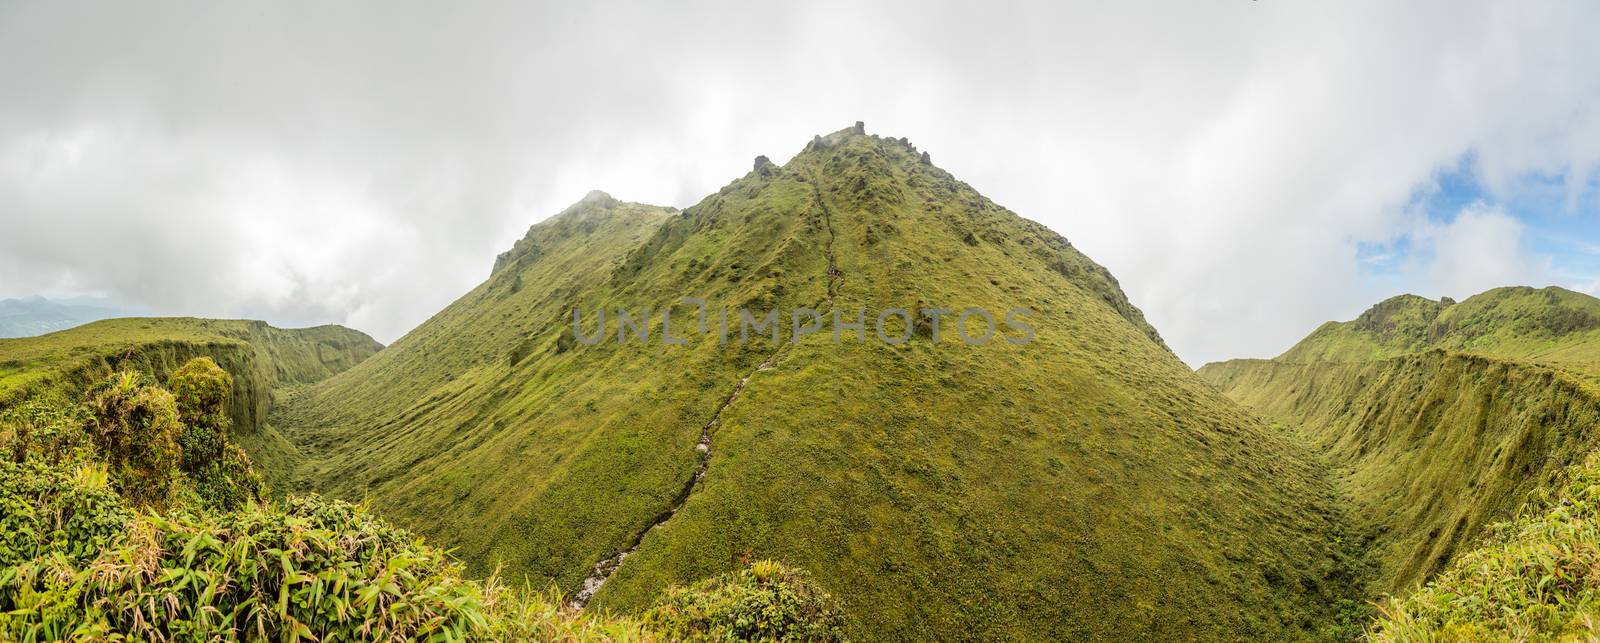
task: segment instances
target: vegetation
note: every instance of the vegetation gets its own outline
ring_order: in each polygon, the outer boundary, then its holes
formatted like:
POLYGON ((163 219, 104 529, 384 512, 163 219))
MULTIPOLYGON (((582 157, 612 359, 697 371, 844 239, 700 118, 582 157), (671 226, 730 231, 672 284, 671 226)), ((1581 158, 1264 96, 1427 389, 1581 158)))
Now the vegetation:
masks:
POLYGON ((1389 598, 1382 606, 1382 616, 1372 630, 1374 641, 1466 641, 1489 640, 1543 641, 1596 640, 1600 635, 1600 546, 1600 458, 1592 456, 1574 469, 1551 503, 1535 502, 1515 520, 1494 525, 1481 548, 1465 553, 1436 580, 1404 598, 1389 598))
POLYGON ((1554 484, 1566 467, 1600 446, 1600 401, 1587 386, 1544 367, 1435 350, 1420 354, 1359 363, 1290 363, 1242 360, 1208 365, 1199 372, 1246 406, 1293 428, 1341 471, 1341 485, 1382 572, 1375 578, 1378 591, 1403 592, 1438 573, 1459 553, 1468 550, 1490 524, 1509 518, 1531 493, 1554 484))
POLYGON ((177 440, 197 429, 180 421, 216 422, 224 405, 228 378, 203 357, 174 373, 175 397, 134 373, 116 373, 80 406, 34 399, 0 416, 0 442, 13 457, 0 464, 0 640, 665 640, 839 640, 838 616, 832 600, 799 572, 770 561, 755 562, 736 574, 706 581, 697 589, 672 588, 667 601, 636 620, 568 610, 558 594, 511 590, 492 577, 484 582, 464 579, 460 564, 441 550, 351 504, 307 495, 264 505, 252 497, 223 511, 186 472, 225 473, 192 464, 232 447, 224 434, 177 440), (138 444, 146 438, 162 448, 138 444))
POLYGON ((1372 592, 1388 594, 1372 636, 1382 640, 1593 639, 1595 568, 1600 568, 1588 499, 1597 478, 1594 463, 1600 437, 1600 300, 1557 288, 1516 288, 1494 289, 1458 303, 1403 296, 1384 301, 1351 322, 1326 324, 1276 360, 1239 360, 1205 365, 1200 375, 1249 408, 1293 428, 1340 472, 1340 487, 1350 503, 1362 545, 1376 569, 1372 592))
POLYGON ((1108 274, 1059 236, 998 206, 928 162, 908 142, 845 131, 819 138, 783 167, 764 165, 684 211, 625 203, 597 193, 533 229, 499 260, 489 279, 371 360, 285 399, 272 418, 298 457, 289 488, 369 501, 377 512, 457 551, 474 576, 494 571, 575 593, 599 562, 636 545, 588 607, 642 613, 669 587, 741 571, 746 554, 793 562, 840 599, 847 631, 857 638, 930 638, 977 631, 1000 638, 1304 638, 1334 626, 1361 573, 1349 550, 1349 526, 1328 473, 1305 449, 1217 394, 1172 355, 1108 274), (931 343, 923 332, 908 344, 834 342, 826 330, 791 344, 716 342, 716 310, 813 308, 829 313, 935 306, 1032 309, 1038 338, 1030 345, 931 343), (582 310, 590 333, 594 310, 649 306, 652 344, 572 343, 572 310, 582 310), (678 303, 686 295, 708 300, 710 331, 695 332, 696 306, 678 303), (682 347, 660 343, 666 309, 682 347), (700 479, 702 431, 711 437, 709 467, 700 479))
POLYGON ((643 620, 651 628, 673 640, 810 641, 833 641, 843 639, 843 617, 833 599, 812 584, 803 572, 767 560, 757 561, 738 571, 707 580, 690 587, 670 587, 643 620))
POLYGON ((178 436, 186 429, 179 423, 176 404, 170 392, 147 384, 140 373, 128 371, 114 374, 99 386, 92 389, 88 403, 90 439, 110 468, 118 489, 137 503, 165 506, 171 496, 180 458, 189 457, 179 449, 178 436))
POLYGON ((1565 370, 1582 379, 1600 385, 1600 299, 1553 286, 1548 288, 1508 287, 1493 289, 1456 303, 1447 299, 1435 301, 1407 294, 1381 302, 1351 322, 1328 322, 1277 359, 1286 362, 1348 362, 1387 358, 1430 349, 1442 349, 1517 360, 1565 370))
MULTIPOLYGON (((207 357, 231 377, 226 413, 231 438, 264 467, 259 472, 269 481, 280 485, 293 459, 292 448, 266 420, 274 398, 344 370, 375 353, 381 346, 365 334, 338 326, 285 330, 255 321, 212 320, 188 318, 123 318, 95 322, 60 332, 20 339, 0 339, 0 411, 38 396, 75 398, 116 371, 135 371, 154 382, 166 382, 179 367, 198 357, 207 357)), ((217 463, 224 468, 241 466, 238 452, 217 463)), ((218 490, 214 493, 237 496, 249 490, 218 490)))
POLYGON ((360 332, 337 326, 284 330, 256 321, 213 320, 189 318, 125 318, 100 321, 42 336, 0 340, 0 409, 43 393, 57 392, 74 397, 116 371, 138 371, 161 382, 194 357, 207 356, 236 377, 227 413, 238 431, 249 433, 264 423, 275 387, 312 383, 344 370, 378 351, 382 346, 360 332))

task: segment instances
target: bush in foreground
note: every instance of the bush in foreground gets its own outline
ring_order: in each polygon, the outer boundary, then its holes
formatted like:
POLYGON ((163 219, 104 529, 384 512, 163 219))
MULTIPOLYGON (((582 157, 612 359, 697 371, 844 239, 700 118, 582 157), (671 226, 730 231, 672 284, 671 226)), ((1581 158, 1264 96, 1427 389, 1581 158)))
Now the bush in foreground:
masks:
POLYGON ((715 577, 688 587, 670 587, 644 619, 646 624, 675 640, 823 641, 843 641, 843 618, 839 607, 829 595, 813 584, 802 571, 786 567, 774 561, 763 560, 755 562, 736 572, 715 577))
POLYGON ((140 505, 164 506, 171 497, 181 452, 178 441, 182 426, 179 421, 176 403, 170 392, 150 384, 142 374, 130 371, 115 374, 91 390, 86 404, 90 418, 86 428, 89 436, 110 468, 114 480, 122 494, 140 505))
POLYGON ((1456 560, 1445 573, 1423 588, 1402 599, 1392 599, 1380 607, 1382 614, 1370 635, 1377 641, 1467 641, 1490 640, 1555 641, 1600 639, 1600 459, 1594 458, 1572 469, 1568 484, 1542 509, 1528 511, 1512 522, 1494 526, 1486 543, 1456 560))
POLYGON ((687 588, 672 588, 656 607, 638 619, 571 610, 556 591, 512 590, 493 577, 483 581, 466 579, 459 561, 358 506, 310 495, 264 504, 247 456, 225 437, 225 374, 207 362, 187 365, 171 381, 176 397, 134 373, 119 373, 94 390, 82 406, 34 401, 0 413, 0 449, 12 457, 0 462, 0 640, 171 640, 385 641, 528 640, 595 641, 714 640, 813 641, 840 640, 841 618, 832 600, 799 572, 767 560, 687 588))

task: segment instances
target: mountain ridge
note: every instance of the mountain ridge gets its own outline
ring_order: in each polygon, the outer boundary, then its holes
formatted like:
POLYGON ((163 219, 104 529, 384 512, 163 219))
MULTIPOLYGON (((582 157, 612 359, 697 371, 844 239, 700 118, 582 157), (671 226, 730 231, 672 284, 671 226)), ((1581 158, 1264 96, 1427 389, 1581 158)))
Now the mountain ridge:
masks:
POLYGON ((1327 322, 1280 357, 1270 360, 1234 360, 1206 364, 1197 372, 1233 400, 1303 436, 1339 470, 1342 488, 1354 507, 1379 570, 1374 589, 1402 596, 1450 568, 1458 555, 1474 549, 1493 524, 1537 508, 1544 490, 1560 488, 1587 454, 1600 448, 1600 383, 1594 357, 1600 355, 1600 300, 1560 288, 1502 287, 1457 302, 1404 295, 1384 300, 1350 322, 1327 322))
POLYGON ((1388 357, 1435 348, 1519 359, 1570 370, 1600 383, 1600 299, 1555 286, 1540 289, 1514 286, 1491 289, 1458 302, 1447 298, 1432 300, 1414 295, 1402 295, 1385 300, 1349 322, 1327 322, 1276 359, 1295 362, 1350 361, 1388 357))

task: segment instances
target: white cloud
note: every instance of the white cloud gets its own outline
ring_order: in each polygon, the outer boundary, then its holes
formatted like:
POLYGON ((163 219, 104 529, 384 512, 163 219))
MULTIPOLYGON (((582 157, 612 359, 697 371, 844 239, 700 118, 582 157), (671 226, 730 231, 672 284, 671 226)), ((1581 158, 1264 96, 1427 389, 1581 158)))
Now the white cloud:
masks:
MULTIPOLYGON (((261 316, 284 323, 345 322, 391 340, 485 277, 493 258, 533 223, 598 187, 624 199, 684 206, 742 174, 757 153, 782 161, 816 134, 864 119, 870 131, 911 138, 939 164, 1015 211, 1053 227, 1111 270, 1179 354, 1189 361, 1276 354, 1325 319, 1346 318, 1395 291, 1484 282, 1516 269, 1418 268, 1384 281, 1365 278, 1357 249, 1419 233, 1406 205, 1414 191, 1470 151, 1490 188, 1513 193, 1530 172, 1592 178, 1600 164, 1600 38, 1600 4, 1443 2, 978 4, 974 3, 579 5, 148 5, 0 4, 0 296, 46 291, 103 291, 165 312, 261 316)), ((1431 232, 1445 259, 1499 221, 1490 215, 1431 232)))
POLYGON ((1460 299, 1494 287, 1509 285, 1547 285, 1552 276, 1548 261, 1541 261, 1530 253, 1524 241, 1524 224, 1499 209, 1486 207, 1480 204, 1466 208, 1446 224, 1425 223, 1419 237, 1431 257, 1420 276, 1432 296, 1447 295, 1460 299))

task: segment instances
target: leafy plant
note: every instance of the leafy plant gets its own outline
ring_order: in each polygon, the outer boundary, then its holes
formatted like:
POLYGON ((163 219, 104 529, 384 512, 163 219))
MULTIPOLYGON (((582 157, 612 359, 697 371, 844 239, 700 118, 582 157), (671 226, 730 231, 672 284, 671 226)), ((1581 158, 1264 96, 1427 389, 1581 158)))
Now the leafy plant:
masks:
POLYGON ((145 376, 131 370, 114 374, 89 392, 87 433, 104 457, 120 490, 136 504, 164 505, 170 497, 178 467, 180 452, 178 437, 182 430, 175 401, 171 393, 149 384, 145 376))
POLYGON ((643 619, 646 625, 676 640, 801 641, 839 641, 845 639, 842 612, 831 596, 819 588, 800 570, 786 567, 775 561, 761 559, 738 571, 709 579, 689 587, 677 586, 669 588, 643 619))
POLYGON ((1541 641, 1600 639, 1600 496, 1600 457, 1592 456, 1582 465, 1576 466, 1553 504, 1540 509, 1536 503, 1512 521, 1495 525, 1483 546, 1465 553, 1435 581, 1403 598, 1390 598, 1380 606, 1381 614, 1371 633, 1375 641, 1461 641, 1494 640, 1541 641))

